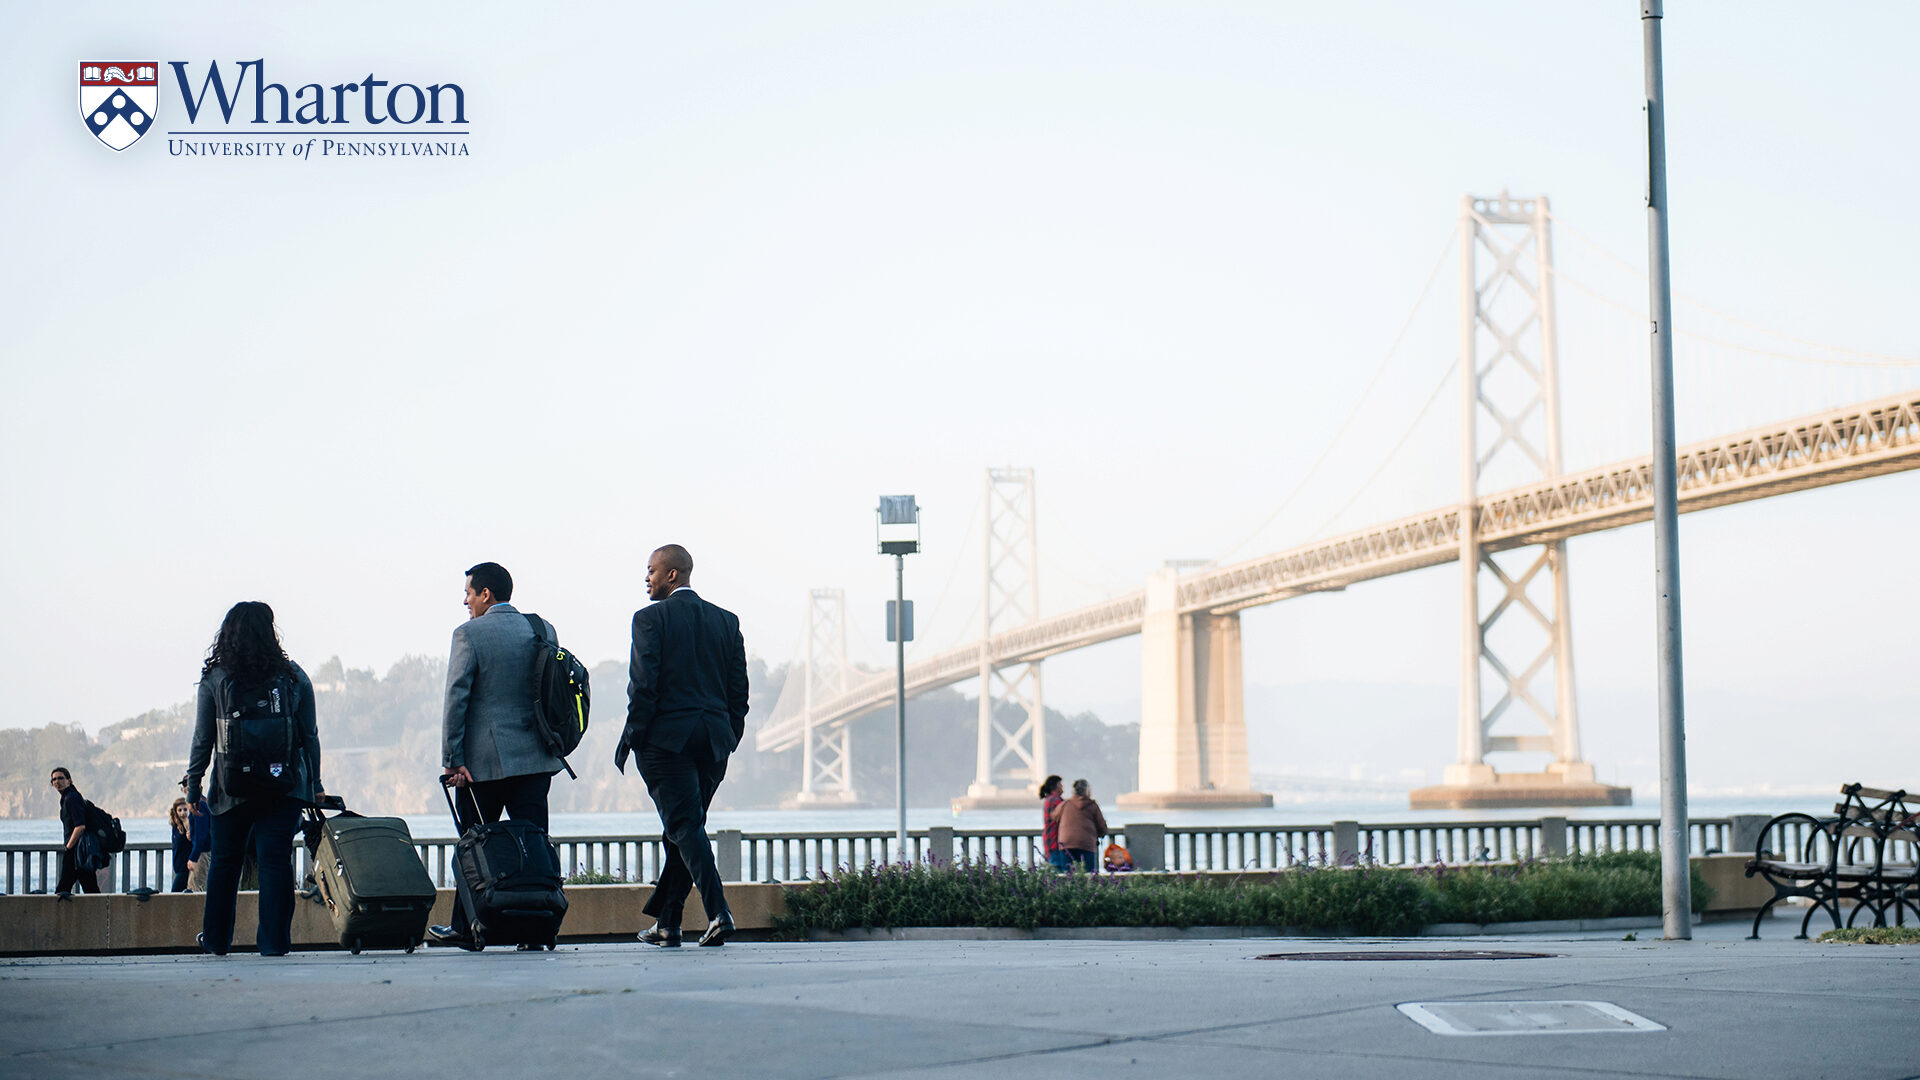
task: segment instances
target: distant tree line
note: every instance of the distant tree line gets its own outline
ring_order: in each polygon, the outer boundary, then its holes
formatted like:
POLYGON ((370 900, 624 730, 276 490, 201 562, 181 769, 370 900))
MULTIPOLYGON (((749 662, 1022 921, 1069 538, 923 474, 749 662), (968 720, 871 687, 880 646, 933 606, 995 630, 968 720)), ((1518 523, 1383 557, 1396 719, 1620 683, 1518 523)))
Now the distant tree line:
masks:
MULTIPOLYGON (((325 785, 355 809, 370 813, 429 813, 444 806, 435 781, 440 771, 440 727, 446 663, 436 658, 409 656, 378 677, 371 669, 346 669, 337 657, 309 671, 316 688, 325 785)), ((120 721, 90 738, 78 724, 51 723, 35 729, 0 729, 0 818, 55 818, 59 808, 46 777, 55 765, 68 767, 85 796, 121 817, 163 817, 186 767, 195 714, 190 700, 120 721)), ((909 699, 908 794, 914 806, 942 806, 965 791, 974 774, 978 701, 949 688, 909 699)), ((594 706, 588 736, 570 760, 580 779, 556 778, 551 803, 555 812, 641 811, 652 806, 632 769, 623 777, 610 764, 625 716, 626 664, 608 660, 591 669, 594 706)), ((764 754, 753 748, 754 732, 769 716, 785 682, 788 667, 749 663, 750 707, 747 736, 715 804, 720 809, 774 808, 800 788, 800 750, 764 754)), ((1138 725, 1108 726, 1089 713, 1071 716, 1048 710, 1049 764, 1069 779, 1087 777, 1104 800, 1133 787, 1137 776, 1138 725)), ((851 721, 855 794, 878 806, 892 804, 894 787, 893 715, 889 707, 851 721)), ((1011 730, 1021 719, 1010 712, 1002 720, 1011 730)))

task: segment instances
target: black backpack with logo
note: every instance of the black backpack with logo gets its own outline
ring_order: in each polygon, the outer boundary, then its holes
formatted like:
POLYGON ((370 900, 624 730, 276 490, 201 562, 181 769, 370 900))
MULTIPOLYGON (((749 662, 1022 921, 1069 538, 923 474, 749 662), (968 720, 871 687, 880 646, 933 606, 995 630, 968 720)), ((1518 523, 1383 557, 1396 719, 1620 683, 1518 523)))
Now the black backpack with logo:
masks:
POLYGON ((533 671, 535 702, 536 731, 548 751, 561 759, 570 776, 575 775, 564 759, 579 746, 587 729, 590 706, 589 673, 574 654, 560 646, 547 632, 552 626, 536 615, 523 613, 532 628, 539 646, 533 671))
POLYGON ((95 836, 102 853, 108 856, 118 854, 125 850, 127 839, 126 834, 118 818, 114 817, 88 800, 85 805, 85 829, 95 836))
POLYGON ((224 688, 217 728, 217 750, 222 788, 228 795, 246 798, 268 798, 292 794, 299 768, 295 760, 300 740, 295 718, 298 683, 285 671, 257 685, 243 687, 230 679, 224 688))

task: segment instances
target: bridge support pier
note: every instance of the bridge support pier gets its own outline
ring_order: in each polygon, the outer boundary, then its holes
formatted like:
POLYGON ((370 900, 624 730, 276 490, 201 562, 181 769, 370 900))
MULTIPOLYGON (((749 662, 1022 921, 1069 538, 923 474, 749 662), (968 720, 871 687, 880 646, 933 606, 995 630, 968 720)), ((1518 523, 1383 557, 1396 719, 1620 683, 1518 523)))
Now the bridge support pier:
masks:
POLYGON ((1271 796, 1252 789, 1248 767, 1241 658, 1241 623, 1238 613, 1217 615, 1205 611, 1182 613, 1178 606, 1178 572, 1171 568, 1159 571, 1149 580, 1142 632, 1142 712, 1138 791, 1122 794, 1116 805, 1129 808, 1235 808, 1271 806, 1271 796))

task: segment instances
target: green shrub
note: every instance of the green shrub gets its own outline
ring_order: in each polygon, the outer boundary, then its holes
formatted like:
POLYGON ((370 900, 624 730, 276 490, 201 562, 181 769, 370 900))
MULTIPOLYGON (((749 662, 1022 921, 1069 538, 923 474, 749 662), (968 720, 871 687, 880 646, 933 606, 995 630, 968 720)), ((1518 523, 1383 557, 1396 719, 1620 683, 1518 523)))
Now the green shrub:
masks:
POLYGON ((626 883, 626 879, 621 875, 590 871, 586 871, 567 876, 564 883, 568 885, 593 885, 622 884, 626 883))
MULTIPOLYGON (((810 930, 958 926, 1013 928, 1117 926, 1277 926, 1376 935, 1406 935, 1436 921, 1477 923, 1651 915, 1660 913, 1659 860, 1656 853, 1621 852, 1518 864, 1396 869, 1370 865, 1348 868, 1303 867, 1252 877, 1190 879, 1158 875, 1062 875, 1050 869, 991 864, 870 866, 786 889, 786 914, 776 917, 776 930, 791 938, 810 930)), ((1713 893, 1694 872, 1694 910, 1704 911, 1713 893)))

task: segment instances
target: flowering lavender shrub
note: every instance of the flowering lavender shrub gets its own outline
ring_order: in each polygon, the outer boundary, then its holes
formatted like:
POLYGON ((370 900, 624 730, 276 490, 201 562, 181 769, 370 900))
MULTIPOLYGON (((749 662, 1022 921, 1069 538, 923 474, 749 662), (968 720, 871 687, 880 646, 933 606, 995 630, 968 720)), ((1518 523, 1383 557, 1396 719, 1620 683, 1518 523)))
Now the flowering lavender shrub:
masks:
MULTIPOLYGON (((1392 869, 1369 864, 1344 868, 1300 867, 1278 873, 1200 878, 1144 874, 1090 875, 993 863, 877 865, 848 870, 785 890, 785 914, 776 917, 776 930, 791 938, 811 930, 961 926, 1015 928, 1114 926, 1118 927, 1275 926, 1374 935, 1407 935, 1433 922, 1489 922, 1659 914, 1660 905, 1658 855, 1632 852, 1505 865, 1392 869)), ((1694 907, 1703 911, 1712 893, 1694 872, 1694 907)))
POLYGON ((595 871, 583 871, 567 876, 564 881, 564 885, 594 885, 623 884, 627 883, 627 879, 624 875, 595 871))

